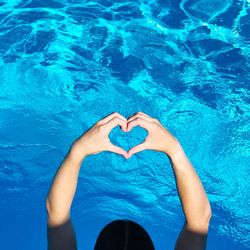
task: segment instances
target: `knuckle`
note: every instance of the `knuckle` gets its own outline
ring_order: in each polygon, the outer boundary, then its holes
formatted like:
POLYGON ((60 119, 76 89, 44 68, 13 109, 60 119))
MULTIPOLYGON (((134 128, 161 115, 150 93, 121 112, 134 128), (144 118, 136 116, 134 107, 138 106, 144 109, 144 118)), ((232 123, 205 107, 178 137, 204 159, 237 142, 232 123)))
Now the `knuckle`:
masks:
POLYGON ((98 134, 101 130, 101 126, 97 126, 96 129, 96 130, 98 134))
POLYGON ((130 119, 127 120, 133 121, 137 116, 138 115, 134 115, 128 118, 130 119))
POLYGON ((141 118, 139 117, 134 118, 131 122, 133 125, 133 123, 137 123, 141 118))
POLYGON ((155 132, 158 128, 157 124, 155 122, 153 125, 152 123, 151 130, 151 131, 155 132))
POLYGON ((131 120, 131 124, 130 122, 131 126, 136 126, 134 125, 138 124, 138 120, 139 122, 138 118, 135 118, 132 122, 131 120))
POLYGON ((138 113, 144 116, 148 116, 149 117, 149 115, 147 115, 147 114, 143 112, 140 112, 138 113))
POLYGON ((105 126, 103 125, 100 125, 100 127, 99 125, 97 129, 99 130, 97 131, 103 133, 105 130, 105 126))

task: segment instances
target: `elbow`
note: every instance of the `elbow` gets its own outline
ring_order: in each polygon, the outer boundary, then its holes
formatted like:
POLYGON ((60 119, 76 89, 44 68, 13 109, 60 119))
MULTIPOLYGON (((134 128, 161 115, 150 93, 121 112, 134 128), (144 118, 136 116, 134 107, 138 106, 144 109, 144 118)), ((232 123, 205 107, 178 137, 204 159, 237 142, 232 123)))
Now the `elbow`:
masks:
POLYGON ((208 203, 207 207, 204 210, 203 219, 202 217, 201 222, 200 231, 206 233, 208 232, 210 221, 212 216, 212 212, 210 204, 208 203))
POLYGON ((186 221, 188 227, 190 231, 203 234, 207 234, 209 227, 210 221, 212 216, 212 212, 210 204, 209 203, 205 206, 204 207, 202 212, 198 217, 197 215, 191 220, 186 221))
POLYGON ((45 205, 46 207, 47 214, 49 214, 51 210, 50 202, 49 201, 47 197, 45 205))
POLYGON ((199 219, 199 223, 197 224, 200 224, 201 229, 205 231, 208 231, 208 229, 212 215, 212 212, 211 207, 209 202, 204 206, 203 211, 201 214, 201 217, 199 219))
POLYGON ((208 208, 209 206, 207 215, 208 223, 209 223, 212 216, 212 210, 209 202, 209 204, 208 208))
POLYGON ((51 203, 47 197, 46 202, 46 208, 48 220, 48 225, 50 226, 54 226, 61 225, 66 222, 66 221, 70 219, 70 211, 66 210, 62 208, 56 208, 55 210, 54 206, 51 205, 51 203))
POLYGON ((200 220, 200 231, 203 232, 207 233, 209 228, 210 221, 212 216, 212 212, 211 207, 209 201, 208 204, 205 206, 202 217, 200 220))
POLYGON ((47 197, 45 205, 48 217, 49 216, 50 217, 55 214, 55 210, 54 212, 55 209, 53 209, 53 206, 52 206, 50 201, 47 197))
POLYGON ((61 210, 56 209, 55 204, 54 206, 48 198, 46 200, 46 208, 47 214, 49 217, 53 217, 61 212, 58 212, 61 210))
POLYGON ((209 201, 204 209, 204 220, 205 224, 209 225, 212 215, 212 211, 209 201))

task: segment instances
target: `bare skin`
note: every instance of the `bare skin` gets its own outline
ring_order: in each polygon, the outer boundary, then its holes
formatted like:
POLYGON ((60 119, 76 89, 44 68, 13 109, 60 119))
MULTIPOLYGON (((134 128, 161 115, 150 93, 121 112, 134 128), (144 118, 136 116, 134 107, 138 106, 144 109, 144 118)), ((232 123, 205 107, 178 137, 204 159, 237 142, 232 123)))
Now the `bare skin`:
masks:
POLYGON ((201 233, 206 233, 208 230, 208 225, 211 215, 211 208, 201 182, 194 168, 185 153, 181 145, 177 139, 165 128, 161 124, 158 120, 143 113, 139 113, 128 119, 127 131, 129 131, 136 126, 140 126, 144 128, 148 131, 148 135, 142 143, 129 150, 128 153, 129 157, 138 152, 148 149, 166 153, 170 158, 176 181, 178 191, 184 213, 186 220, 186 227, 193 231, 201 233))
MULTIPOLYGON (((185 153, 179 141, 165 128, 161 124, 158 120, 142 112, 138 112, 128 119, 117 113, 113 113, 98 122, 93 126, 73 143, 69 151, 57 172, 47 196, 46 203, 48 218, 48 226, 54 226, 62 224, 70 218, 70 209, 75 193, 80 169, 83 161, 88 155, 95 154, 104 151, 110 151, 121 155, 128 159, 133 155, 143 150, 155 150, 166 154, 170 159, 173 171, 175 176, 177 188, 184 214, 186 219, 175 249, 183 249, 182 243, 183 243, 187 233, 189 231, 199 234, 206 234, 208 231, 209 223, 211 216, 211 208, 202 184, 194 168, 185 153), (145 128, 148 132, 146 139, 140 144, 132 148, 127 152, 121 148, 111 143, 108 136, 112 129, 118 125, 121 127, 124 132, 129 132, 133 127, 138 126, 145 128)), ((185 243, 186 249, 194 249, 188 248, 185 243)))
POLYGON ((58 170, 52 184, 46 200, 46 206, 48 214, 48 225, 53 226, 63 224, 70 216, 70 210, 77 186, 78 177, 82 162, 88 155, 95 154, 104 151, 110 151, 127 157, 127 152, 121 148, 112 144, 108 136, 111 130, 118 125, 126 132, 126 128, 127 122, 126 118, 117 113, 114 113, 99 121, 94 125, 85 133, 83 135, 76 139, 58 170))

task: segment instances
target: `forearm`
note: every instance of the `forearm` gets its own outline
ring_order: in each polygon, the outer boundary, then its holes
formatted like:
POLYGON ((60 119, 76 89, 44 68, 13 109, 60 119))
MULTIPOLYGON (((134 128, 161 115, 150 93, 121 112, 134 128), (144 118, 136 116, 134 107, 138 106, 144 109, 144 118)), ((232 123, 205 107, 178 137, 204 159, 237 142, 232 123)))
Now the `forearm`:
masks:
POLYGON ((170 158, 176 181, 177 188, 182 206, 186 219, 187 227, 195 231, 203 233, 207 231, 209 222, 211 215, 211 210, 210 205, 202 184, 196 172, 191 163, 187 157, 183 149, 180 144, 175 154, 171 155, 170 158))
POLYGON ((115 112, 99 121, 73 142, 69 151, 57 172, 52 184, 46 200, 46 205, 48 217, 48 225, 54 225, 61 224, 67 220, 70 216, 70 212, 71 204, 75 194, 78 180, 78 177, 82 162, 87 155, 96 154, 105 151, 109 151, 117 153, 126 157, 127 153, 125 150, 112 144, 108 136, 111 130, 118 125, 122 126, 124 131, 126 130, 126 119, 122 116, 115 112))
POLYGON ((70 150, 65 157, 56 174, 51 185, 46 201, 46 205, 48 216, 48 224, 54 225, 63 223, 65 221, 69 218, 71 205, 75 194, 78 180, 78 177, 82 161, 83 161, 84 157, 81 160, 75 157, 71 150, 70 150))

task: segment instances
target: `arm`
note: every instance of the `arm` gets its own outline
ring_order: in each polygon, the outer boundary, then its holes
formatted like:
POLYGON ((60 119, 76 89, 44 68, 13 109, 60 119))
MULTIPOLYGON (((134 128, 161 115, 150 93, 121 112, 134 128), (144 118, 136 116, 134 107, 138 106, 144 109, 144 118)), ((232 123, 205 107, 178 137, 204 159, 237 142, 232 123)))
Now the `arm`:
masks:
POLYGON ((181 146, 177 146, 175 154, 170 155, 170 158, 176 181, 177 188, 182 206, 183 211, 186 219, 182 230, 176 242, 175 250, 181 250, 183 249, 188 250, 197 250, 206 249, 206 243, 209 223, 211 216, 211 208, 205 192, 203 188, 202 184, 196 172, 191 163, 185 154, 181 146))
POLYGON ((55 176, 48 194, 46 200, 46 204, 48 219, 48 226, 56 226, 62 224, 67 221, 70 217, 70 210, 71 206, 76 190, 79 172, 81 167, 82 162, 86 156, 84 154, 81 159, 76 157, 75 156, 71 149, 67 154, 65 158, 59 168, 55 176))
POLYGON ((130 157, 134 154, 142 150, 149 149, 159 151, 164 153, 170 158, 176 181, 177 188, 184 214, 186 219, 183 230, 181 232, 176 244, 176 250, 198 250, 205 249, 206 245, 206 237, 208 230, 209 221, 211 216, 211 208, 205 192, 198 176, 195 170, 185 154, 183 149, 178 140, 166 129, 162 126, 158 120, 149 116, 142 112, 138 112, 128 120, 127 131, 129 131, 136 126, 140 126, 144 128, 148 131, 148 135, 143 143, 136 146, 128 151, 128 156, 130 157))
POLYGON ((104 151, 110 151, 127 157, 127 152, 121 148, 112 144, 108 136, 111 130, 119 124, 124 131, 126 130, 126 119, 117 113, 113 113, 98 122, 74 142, 57 171, 52 183, 46 199, 47 219, 47 226, 48 248, 52 250, 61 249, 68 249, 66 250, 76 249, 76 239, 73 225, 70 219, 70 212, 71 206, 76 190, 80 168, 82 163, 86 156, 104 151))
POLYGON ((170 154, 170 158, 176 181, 177 188, 182 206, 183 210, 186 220, 186 228, 194 232, 201 233, 207 233, 208 229, 209 221, 211 217, 211 208, 207 197, 201 182, 194 168, 184 152, 183 148, 180 145, 176 147, 176 153, 171 155, 170 154))
POLYGON ((59 225, 66 221, 70 216, 70 210, 72 201, 74 197, 77 185, 78 177, 82 162, 86 156, 104 151, 110 151, 127 157, 127 152, 121 148, 112 144, 110 141, 108 136, 110 132, 115 126, 120 125, 125 132, 126 126, 126 118, 117 113, 113 113, 95 124, 94 126, 74 142, 71 147, 64 160, 59 168, 53 181, 46 200, 46 205, 48 216, 48 225, 59 225))

